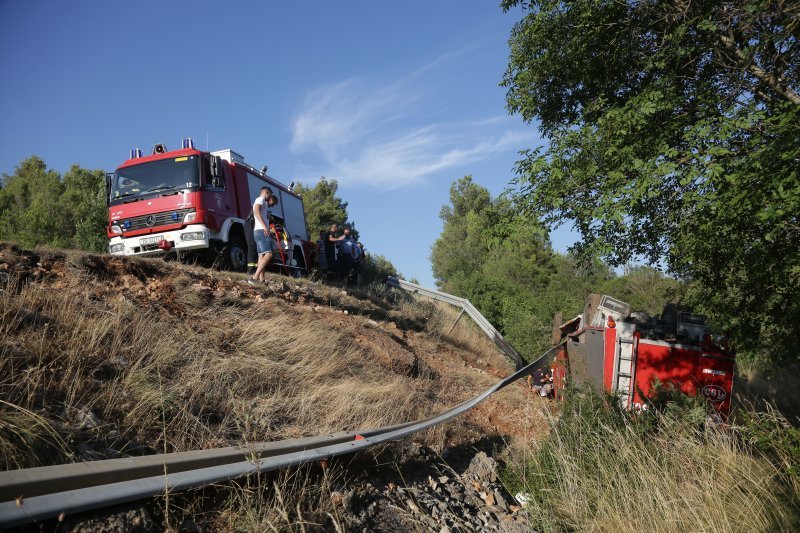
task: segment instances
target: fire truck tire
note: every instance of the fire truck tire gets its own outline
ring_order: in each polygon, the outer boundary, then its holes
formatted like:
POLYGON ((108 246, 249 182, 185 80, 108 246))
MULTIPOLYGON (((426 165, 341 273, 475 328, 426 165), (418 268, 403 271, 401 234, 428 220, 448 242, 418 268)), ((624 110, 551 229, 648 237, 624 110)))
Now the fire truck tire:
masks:
POLYGON ((229 241, 223 249, 223 260, 226 269, 238 272, 245 272, 247 268, 247 247, 243 238, 237 234, 232 234, 229 241))

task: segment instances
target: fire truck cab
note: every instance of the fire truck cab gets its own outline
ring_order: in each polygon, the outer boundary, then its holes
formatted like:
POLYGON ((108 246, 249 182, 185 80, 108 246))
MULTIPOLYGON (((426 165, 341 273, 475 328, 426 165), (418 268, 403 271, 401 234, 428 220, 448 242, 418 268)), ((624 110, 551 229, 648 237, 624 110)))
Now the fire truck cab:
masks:
POLYGON ((245 222, 262 185, 270 187, 279 200, 272 212, 280 253, 275 253, 274 262, 300 274, 311 266, 311 244, 307 230, 302 198, 281 182, 258 170, 247 164, 241 155, 230 149, 208 152, 196 150, 192 139, 184 139, 181 150, 168 151, 162 143, 155 145, 152 155, 143 157, 140 149, 131 150, 131 157, 106 177, 109 224, 107 231, 110 253, 115 255, 144 256, 208 250, 230 270, 245 271, 247 264, 246 231, 251 231, 245 222))
POLYGON ((557 395, 562 392, 568 379, 577 384, 588 384, 616 395, 624 408, 638 410, 648 409, 651 401, 658 392, 659 387, 678 390, 688 395, 702 395, 724 420, 730 411, 735 363, 735 355, 714 343, 702 317, 691 313, 672 304, 667 306, 660 317, 650 317, 640 312, 631 312, 628 304, 608 296, 591 295, 583 313, 560 327, 564 338, 564 347, 556 357, 554 368, 554 385, 557 395))

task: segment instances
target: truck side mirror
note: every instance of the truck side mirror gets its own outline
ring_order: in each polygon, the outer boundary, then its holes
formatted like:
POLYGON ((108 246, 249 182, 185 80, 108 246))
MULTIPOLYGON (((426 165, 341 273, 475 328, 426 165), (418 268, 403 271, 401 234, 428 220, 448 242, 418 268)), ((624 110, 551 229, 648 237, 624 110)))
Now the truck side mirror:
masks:
POLYGON ((211 183, 214 188, 224 186, 224 172, 221 157, 212 155, 210 158, 210 171, 211 183))
POLYGON ((110 198, 112 181, 114 176, 114 173, 107 173, 105 174, 106 202, 108 206, 110 203, 110 198))

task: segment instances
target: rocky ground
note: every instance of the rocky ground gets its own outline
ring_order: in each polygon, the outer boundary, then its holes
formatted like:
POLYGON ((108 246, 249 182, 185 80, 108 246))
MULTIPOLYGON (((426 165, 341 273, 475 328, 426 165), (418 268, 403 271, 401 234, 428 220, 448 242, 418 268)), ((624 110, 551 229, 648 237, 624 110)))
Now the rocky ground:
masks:
POLYGON ((501 483, 497 475, 498 463, 484 451, 476 451, 477 447, 483 447, 491 452, 498 443, 487 439, 469 446, 454 447, 439 455, 426 447, 410 446, 402 463, 392 468, 380 468, 365 470, 357 481, 344 492, 334 492, 333 497, 342 509, 342 521, 346 529, 352 531, 438 531, 442 532, 479 531, 530 531, 526 514, 520 505, 501 483))

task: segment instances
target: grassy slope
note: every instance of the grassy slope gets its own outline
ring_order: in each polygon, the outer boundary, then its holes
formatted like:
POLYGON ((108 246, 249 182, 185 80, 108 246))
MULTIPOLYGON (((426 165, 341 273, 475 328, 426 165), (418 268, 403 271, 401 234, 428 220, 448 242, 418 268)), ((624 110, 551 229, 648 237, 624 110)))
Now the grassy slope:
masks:
MULTIPOLYGON (((26 251, 0 244, 0 273, 6 274, 0 304, 0 467, 9 468, 164 451, 176 451, 320 434, 331 431, 381 426, 428 416, 479 392, 509 368, 492 345, 463 322, 448 336, 443 333, 455 314, 451 310, 397 295, 385 296, 369 290, 356 295, 316 283, 273 275, 267 287, 250 288, 240 276, 154 260, 128 260, 74 252, 26 251)), ((479 414, 419 437, 438 448, 496 430, 497 422, 479 414)), ((521 388, 494 401, 512 404, 521 388)))

